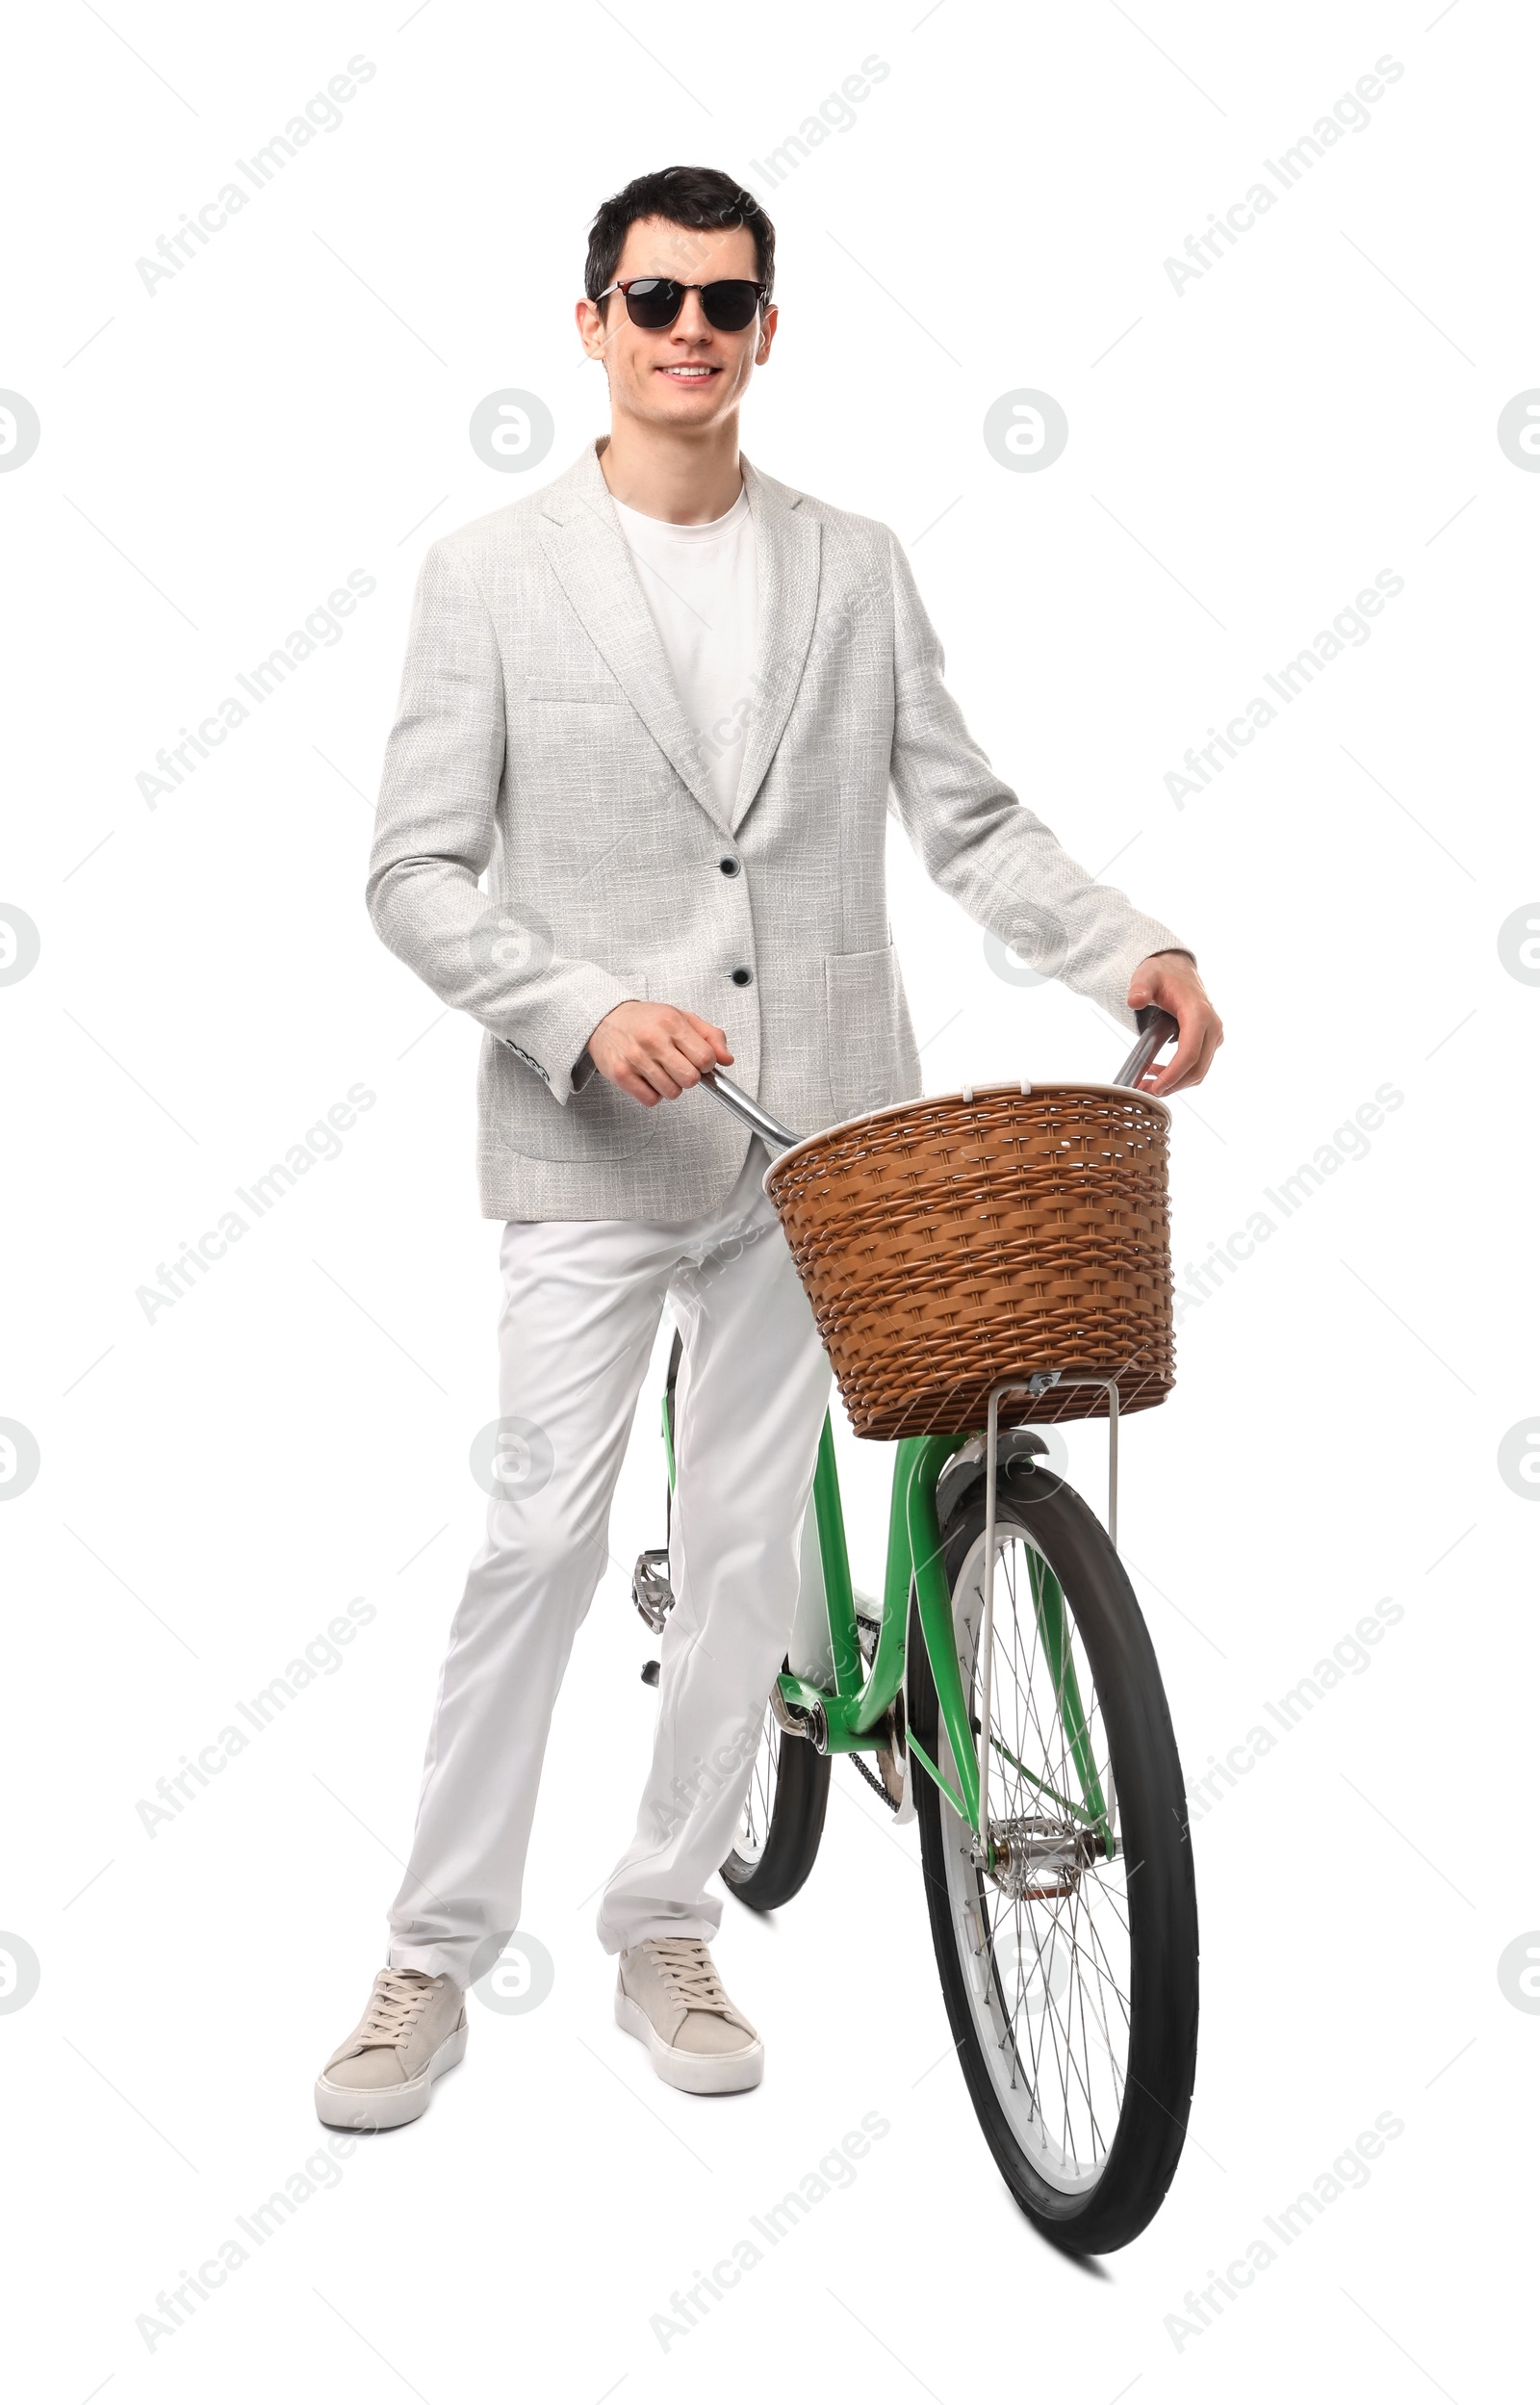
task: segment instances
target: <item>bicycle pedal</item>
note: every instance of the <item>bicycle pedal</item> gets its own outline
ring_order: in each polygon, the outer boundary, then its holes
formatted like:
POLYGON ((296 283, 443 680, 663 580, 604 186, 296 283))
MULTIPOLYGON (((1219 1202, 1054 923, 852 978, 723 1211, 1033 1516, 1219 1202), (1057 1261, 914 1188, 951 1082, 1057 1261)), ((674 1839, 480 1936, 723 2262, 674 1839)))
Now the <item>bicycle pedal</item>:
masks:
POLYGON ((646 1549, 637 1557, 631 1584, 632 1600, 639 1614, 654 1633, 661 1634, 667 1614, 675 1600, 669 1573, 668 1548, 646 1549))
POLYGON ((640 1674, 643 1683, 654 1688, 658 1685, 660 1673, 660 1662, 656 1659, 648 1659, 642 1666, 640 1674))

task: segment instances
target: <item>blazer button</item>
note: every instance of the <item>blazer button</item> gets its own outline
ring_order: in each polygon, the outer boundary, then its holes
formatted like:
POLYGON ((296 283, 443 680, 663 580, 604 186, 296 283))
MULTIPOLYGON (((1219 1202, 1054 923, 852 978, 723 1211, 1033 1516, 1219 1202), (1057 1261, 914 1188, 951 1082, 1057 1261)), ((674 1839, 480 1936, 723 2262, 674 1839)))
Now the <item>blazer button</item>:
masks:
POLYGON ((734 858, 725 857, 719 861, 720 872, 727 876, 736 876, 740 871, 740 862, 734 858))
POLYGON ((731 977, 735 986, 745 987, 753 983, 753 971, 745 967, 737 967, 731 973, 731 977))

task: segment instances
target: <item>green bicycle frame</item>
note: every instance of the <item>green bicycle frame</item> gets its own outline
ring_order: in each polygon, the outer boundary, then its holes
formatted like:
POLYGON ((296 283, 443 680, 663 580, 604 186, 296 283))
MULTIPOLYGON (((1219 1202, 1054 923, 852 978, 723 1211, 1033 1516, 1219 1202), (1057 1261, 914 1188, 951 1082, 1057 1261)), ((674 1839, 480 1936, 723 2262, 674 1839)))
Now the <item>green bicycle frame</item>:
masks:
MULTIPOLYGON (((828 1753, 876 1751, 885 1742, 886 1718, 904 1684, 911 1592, 957 1776, 955 1786, 907 1729, 906 1746, 975 1833, 980 1835, 980 1777, 977 1748, 960 1671, 936 1500, 937 1481, 946 1462, 967 1440, 967 1432, 902 1438, 895 1448, 882 1611, 876 1648, 869 1668, 862 1661, 831 1417, 827 1411, 819 1441, 812 1488, 834 1680, 833 1694, 788 1670, 777 1681, 784 1703, 822 1724, 828 1753)), ((1014 1769, 1052 1802, 1101 1833, 1110 1856, 1114 1842, 1066 1632, 1065 1600, 1056 1576, 1039 1555, 1029 1565, 1034 1610, 1081 1789, 1081 1802, 1060 1796, 994 1742, 1014 1769)), ((671 1396, 665 1394, 661 1415, 671 1489, 677 1473, 671 1396)))

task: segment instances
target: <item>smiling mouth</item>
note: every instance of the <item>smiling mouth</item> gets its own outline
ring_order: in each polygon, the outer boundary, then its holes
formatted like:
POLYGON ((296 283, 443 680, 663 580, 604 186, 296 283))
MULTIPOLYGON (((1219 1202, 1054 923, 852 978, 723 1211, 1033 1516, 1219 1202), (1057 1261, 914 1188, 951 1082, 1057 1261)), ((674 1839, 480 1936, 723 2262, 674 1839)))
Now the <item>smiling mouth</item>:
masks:
POLYGON ((667 364, 656 371, 681 382, 705 383, 721 371, 716 367, 703 364, 695 365, 679 365, 667 364))

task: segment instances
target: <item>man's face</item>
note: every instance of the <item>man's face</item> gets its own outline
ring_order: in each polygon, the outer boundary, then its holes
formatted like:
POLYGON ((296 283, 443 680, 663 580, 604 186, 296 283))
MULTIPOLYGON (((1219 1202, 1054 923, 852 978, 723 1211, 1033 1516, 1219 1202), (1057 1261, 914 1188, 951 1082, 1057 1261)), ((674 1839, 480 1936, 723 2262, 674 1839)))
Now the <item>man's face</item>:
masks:
MULTIPOLYGON (((578 303, 578 327, 588 354, 604 361, 613 409, 658 426, 708 428, 738 408, 755 368, 768 359, 776 323, 775 307, 759 312, 741 332, 724 332, 708 323, 698 293, 691 291, 672 325, 655 331, 632 325, 619 292, 599 305, 585 299, 578 303)), ((656 218, 636 221, 629 229, 613 282, 656 275, 698 286, 723 278, 758 279, 754 236, 747 226, 702 232, 656 218)))

